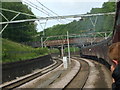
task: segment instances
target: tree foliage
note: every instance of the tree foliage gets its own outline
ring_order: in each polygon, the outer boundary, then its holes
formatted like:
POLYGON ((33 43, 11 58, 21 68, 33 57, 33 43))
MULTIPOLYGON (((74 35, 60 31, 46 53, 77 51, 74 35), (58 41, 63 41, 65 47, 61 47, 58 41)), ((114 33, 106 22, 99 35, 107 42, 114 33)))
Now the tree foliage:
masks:
MULTIPOLYGON (((96 19, 96 16, 92 16, 94 17, 84 17, 83 19, 78 21, 74 20, 73 22, 66 24, 59 25, 61 24, 55 25, 52 27, 45 29, 45 34, 46 36, 61 35, 66 35, 66 33, 68 30, 70 34, 79 34, 85 32, 89 32, 87 31, 92 32, 94 31, 94 28, 90 20, 90 18, 92 18, 91 19, 94 23, 96 19)), ((101 16, 97 16, 97 22, 95 27, 95 31, 101 31, 99 32, 105 31, 109 31, 113 30, 114 20, 114 15, 105 15, 101 16)), ((105 2, 102 7, 103 8, 92 8, 89 14, 103 13, 114 12, 115 12, 115 2, 105 2)))
POLYGON ((114 12, 115 10, 115 2, 105 2, 104 4, 103 2, 102 8, 92 8, 90 12, 91 13, 95 13, 93 14, 97 13, 101 13, 114 12))
MULTIPOLYGON (((26 22, 22 23, 19 23, 9 24, 7 28, 4 30, 2 34, 3 38, 5 38, 18 42, 32 41, 34 39, 33 36, 37 33, 36 28, 36 24, 33 22, 26 22)), ((28 6, 23 4, 20 0, 19 2, 2 2, 2 8, 3 8, 16 11, 25 13, 30 14, 34 15, 32 14, 34 13, 32 13, 30 8, 28 8, 28 6)), ((10 12, 2 10, 2 14, 10 21, 17 13, 10 12)), ((16 20, 18 20, 31 19, 36 17, 33 17, 25 15, 20 14, 17 18, 13 19, 16 20)), ((5 22, 6 21, 5 18, 2 17, 2 22, 5 22)), ((3 29, 5 25, 2 25, 3 29)))

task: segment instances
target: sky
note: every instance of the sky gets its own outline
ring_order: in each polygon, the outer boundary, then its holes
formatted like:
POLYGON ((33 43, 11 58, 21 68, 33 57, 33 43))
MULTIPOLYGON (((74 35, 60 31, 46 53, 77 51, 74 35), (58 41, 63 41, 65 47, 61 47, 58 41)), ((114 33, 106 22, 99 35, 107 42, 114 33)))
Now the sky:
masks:
MULTIPOLYGON (((68 15, 84 14, 86 14, 88 11, 89 13, 92 8, 98 8, 102 7, 102 5, 103 3, 109 1, 107 0, 37 0, 40 2, 38 2, 35 0, 22 0, 28 3, 32 2, 30 3, 34 4, 38 6, 35 6, 35 7, 44 9, 44 10, 49 11, 46 9, 41 5, 39 4, 41 3, 48 8, 54 12, 58 14, 57 15, 61 16, 68 15)), ((68 18, 70 19, 66 19, 60 20, 60 22, 57 20, 46 20, 38 22, 36 23, 38 24, 37 27, 38 32, 43 31, 43 29, 50 27, 57 24, 65 24, 70 22, 74 20, 74 18, 68 18), (41 22, 45 23, 40 25, 41 22)), ((47 17, 49 16, 40 11, 35 8, 34 8, 29 5, 27 6, 31 7, 32 12, 37 16, 42 17, 47 17)), ((57 16, 54 14, 50 15, 53 16, 57 16)), ((80 19, 79 17, 78 19, 80 19)))

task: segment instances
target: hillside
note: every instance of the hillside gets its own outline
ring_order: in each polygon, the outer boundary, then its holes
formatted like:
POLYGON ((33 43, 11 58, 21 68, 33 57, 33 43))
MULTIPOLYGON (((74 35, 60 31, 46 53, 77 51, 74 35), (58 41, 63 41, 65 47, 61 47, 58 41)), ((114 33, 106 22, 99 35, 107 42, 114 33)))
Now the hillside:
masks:
POLYGON ((6 39, 2 39, 2 61, 3 63, 10 62, 18 61, 22 60, 31 59, 36 57, 41 56, 48 54, 48 49, 46 48, 34 48, 20 44, 6 39))
MULTIPOLYGON (((45 34, 46 36, 61 35, 66 35, 66 33, 68 30, 70 34, 74 34, 72 33, 77 34, 78 34, 89 31, 90 32, 94 30, 94 28, 91 22, 89 17, 87 17, 82 20, 78 21, 74 20, 73 22, 63 25, 56 25, 50 28, 46 29, 45 30, 45 34)), ((110 16, 99 16, 96 18, 98 18, 95 29, 95 31, 101 31, 99 32, 106 31, 111 31, 113 28, 114 20, 113 15, 108 15, 110 16)), ((96 17, 92 17, 91 18, 94 22, 95 20, 96 17)))
MULTIPOLYGON (((85 17, 78 21, 75 20, 67 24, 61 24, 55 25, 52 27, 48 28, 44 30, 45 32, 45 36, 49 36, 60 35, 66 35, 66 32, 69 31, 69 34, 79 34, 85 32, 83 33, 88 32, 94 32, 96 31, 97 33, 97 31, 101 32, 106 31, 111 31, 113 30, 114 22, 114 15, 106 15, 102 16, 99 16, 95 17, 97 16, 91 17, 85 17), (96 27, 95 25, 95 31, 94 30, 94 28, 92 24, 91 19, 94 23, 97 17, 96 27)), ((102 7, 103 8, 92 8, 91 10, 88 14, 104 13, 113 12, 115 12, 115 2, 105 2, 102 7)), ((39 33, 42 35, 42 32, 39 33)))

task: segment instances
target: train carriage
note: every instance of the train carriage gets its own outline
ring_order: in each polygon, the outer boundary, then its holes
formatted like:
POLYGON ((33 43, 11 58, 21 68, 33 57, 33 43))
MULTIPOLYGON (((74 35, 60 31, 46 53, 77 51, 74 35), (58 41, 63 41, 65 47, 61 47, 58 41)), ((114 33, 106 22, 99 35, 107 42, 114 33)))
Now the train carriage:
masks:
POLYGON ((98 43, 96 45, 92 45, 84 47, 81 47, 81 56, 87 58, 94 59, 99 61, 106 65, 108 65, 110 69, 110 66, 112 63, 107 54, 109 45, 111 45, 113 43, 120 42, 120 1, 118 0, 117 4, 116 8, 117 6, 116 12, 115 21, 113 33, 112 38, 108 38, 108 39, 98 43))

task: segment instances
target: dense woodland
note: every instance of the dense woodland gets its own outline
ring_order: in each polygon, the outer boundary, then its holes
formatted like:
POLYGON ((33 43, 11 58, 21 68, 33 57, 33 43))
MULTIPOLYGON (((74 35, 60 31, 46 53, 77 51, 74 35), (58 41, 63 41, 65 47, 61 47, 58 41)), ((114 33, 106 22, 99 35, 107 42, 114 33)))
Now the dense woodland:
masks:
MULTIPOLYGON (((25 23, 21 23, 9 24, 7 28, 3 31, 2 36, 4 38, 5 38, 9 39, 13 41, 20 42, 32 41, 34 40, 33 36, 36 35, 37 31, 36 28, 36 24, 33 22, 23 22, 25 23)), ((31 11, 30 7, 29 9, 27 5, 25 5, 21 2, 2 2, 2 8, 7 9, 8 9, 16 11, 30 14, 34 15, 31 11)), ((2 10, 3 15, 10 21, 17 13, 15 13, 7 11, 2 10)), ((18 20, 31 19, 36 17, 26 16, 28 15, 21 15, 21 14, 16 18, 13 20, 18 20)), ((2 16, 2 20, 3 22, 6 21, 2 16)), ((5 25, 1 26, 4 27, 4 26, 5 25)))

